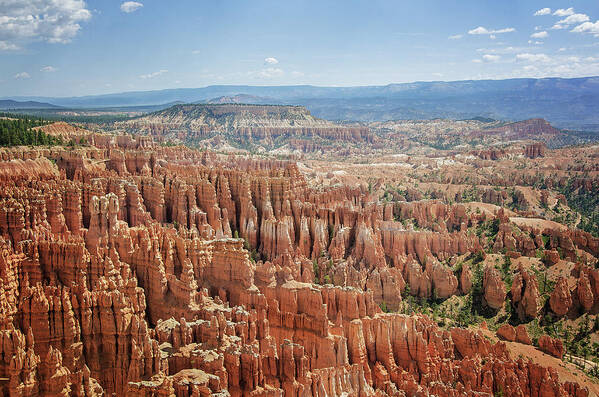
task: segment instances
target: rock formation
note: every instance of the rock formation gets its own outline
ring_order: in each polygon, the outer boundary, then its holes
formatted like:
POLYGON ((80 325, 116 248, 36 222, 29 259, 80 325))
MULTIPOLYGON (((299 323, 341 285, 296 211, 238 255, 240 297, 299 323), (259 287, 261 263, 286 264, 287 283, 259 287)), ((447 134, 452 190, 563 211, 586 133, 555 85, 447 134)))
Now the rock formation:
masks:
POLYGON ((524 324, 520 324, 515 328, 516 336, 516 341, 523 344, 531 345, 533 343, 532 342, 528 334, 528 332, 524 324))
POLYGON ((538 343, 541 350, 557 358, 562 359, 564 353, 564 349, 562 341, 557 339, 552 338, 547 335, 542 335, 539 339, 538 343))
POLYGON ((520 268, 518 273, 514 278, 511 290, 511 298, 520 319, 524 320, 528 318, 535 318, 537 315, 539 307, 539 295, 536 277, 528 272, 520 268))
POLYGON ((373 142, 377 138, 367 127, 342 125, 315 118, 305 108, 298 106, 255 105, 245 104, 187 104, 173 106, 167 109, 129 121, 118 123, 117 127, 161 138, 176 139, 186 141, 196 141, 214 133, 224 136, 226 132, 232 135, 234 139, 269 145, 277 138, 283 138, 289 141, 295 149, 308 152, 315 149, 298 141, 295 137, 316 137, 334 141, 357 142, 373 142))
POLYGON ((504 340, 510 341, 512 342, 516 340, 516 331, 513 326, 512 326, 508 324, 502 324, 504 325, 500 326, 496 333, 498 337, 504 340))
POLYGON ((506 296, 505 285, 500 276, 496 268, 487 265, 484 272, 483 284, 484 298, 487 305, 493 309, 499 309, 503 306, 506 296))
POLYGON ((526 145, 524 153, 525 155, 526 156, 532 159, 545 156, 546 146, 545 144, 541 142, 536 142, 538 143, 534 143, 526 145))
POLYGON ((552 311, 559 316, 563 316, 567 314, 570 310, 573 303, 567 279, 562 276, 558 281, 554 289, 551 294, 549 302, 552 311))
MULTIPOLYGON (((382 203, 361 186, 311 187, 295 162, 227 155, 157 145, 146 139, 100 135, 92 137, 90 146, 33 150, 25 148, 2 152, 0 167, 0 368, 0 390, 7 395, 128 395, 132 396, 191 395, 360 395, 369 396, 434 395, 439 396, 492 395, 502 390, 505 395, 588 396, 588 390, 581 385, 560 380, 556 370, 522 359, 512 359, 504 342, 492 343, 478 330, 465 328, 442 329, 428 316, 382 312, 403 306, 402 293, 441 300, 472 291, 475 282, 489 308, 500 309, 506 298, 506 287, 497 268, 487 263, 481 286, 467 263, 458 271, 455 264, 491 245, 466 229, 483 223, 487 215, 468 212, 465 205, 429 201, 382 203)), ((510 292, 519 311, 532 317, 538 309, 538 292, 533 276, 521 269, 510 292)), ((570 231, 553 234, 547 244, 571 254, 583 249, 595 253, 597 240, 570 231)), ((596 299, 599 277, 589 267, 579 281, 577 297, 596 299)), ((328 130, 352 140, 366 139, 360 131, 328 130)), ((503 337, 526 343, 527 336, 517 327, 503 337)), ((270 138, 276 131, 248 127, 240 130, 270 138)), ((530 237, 514 249, 529 250, 541 243, 530 237)), ((203 126, 191 126, 201 134, 203 126)))

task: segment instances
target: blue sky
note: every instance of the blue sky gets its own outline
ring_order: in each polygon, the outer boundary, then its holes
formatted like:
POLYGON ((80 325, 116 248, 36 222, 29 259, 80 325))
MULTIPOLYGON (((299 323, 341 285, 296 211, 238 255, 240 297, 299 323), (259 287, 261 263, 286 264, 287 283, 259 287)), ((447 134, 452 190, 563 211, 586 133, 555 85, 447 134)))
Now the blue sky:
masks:
POLYGON ((169 88, 196 87, 217 84, 283 85, 306 84, 335 86, 370 85, 418 81, 527 77, 573 77, 599 75, 599 0, 575 1, 474 0, 446 1, 356 1, 170 0, 117 1, 113 0, 0 0, 0 96, 29 95, 64 96, 169 88))

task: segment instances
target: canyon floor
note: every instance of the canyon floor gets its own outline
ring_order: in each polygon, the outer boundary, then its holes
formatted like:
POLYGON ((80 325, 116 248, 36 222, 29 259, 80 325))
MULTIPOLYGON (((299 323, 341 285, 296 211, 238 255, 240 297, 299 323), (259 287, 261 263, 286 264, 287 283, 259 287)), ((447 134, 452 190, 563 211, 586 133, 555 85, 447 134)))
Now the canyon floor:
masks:
POLYGON ((401 121, 365 124, 335 123, 316 119, 300 106, 222 105, 181 105, 130 120, 98 124, 41 123, 32 129, 35 145, 0 147, 0 393, 9 396, 481 396, 598 396, 599 387, 599 146, 538 119, 512 123, 482 120, 401 121))

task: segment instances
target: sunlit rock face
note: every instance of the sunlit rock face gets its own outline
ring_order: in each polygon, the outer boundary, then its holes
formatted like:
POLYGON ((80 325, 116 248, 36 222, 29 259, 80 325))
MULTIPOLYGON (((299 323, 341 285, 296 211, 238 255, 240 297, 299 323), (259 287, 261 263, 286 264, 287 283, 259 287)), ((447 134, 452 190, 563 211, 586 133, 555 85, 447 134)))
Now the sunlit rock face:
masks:
MULTIPOLYGON (((437 200, 382 203, 363 186, 312 187, 295 162, 201 152, 181 147, 162 147, 146 139, 107 138, 97 135, 89 145, 70 149, 13 149, 0 152, 0 379, 0 390, 6 395, 119 395, 142 396, 169 395, 330 395, 375 396, 429 395, 444 396, 492 395, 500 390, 507 396, 586 396, 589 392, 581 385, 561 380, 556 370, 522 359, 511 359, 505 343, 488 340, 480 329, 442 328, 428 316, 395 313, 409 296, 443 300, 469 293, 476 285, 488 306, 496 311, 504 305, 507 290, 498 269, 488 265, 477 282, 473 269, 465 264, 458 273, 451 262, 495 247, 467 229, 500 216, 466 211, 464 204, 445 204, 437 200), (407 218, 421 226, 418 230, 405 224, 407 218)), ((566 230, 554 231, 547 243, 533 239, 534 229, 522 237, 499 225, 501 246, 520 254, 546 246, 568 255, 582 248, 595 255, 599 245, 591 235, 566 230)), ((599 295, 598 271, 581 265, 575 287, 559 282, 548 303, 555 315, 564 316, 574 305, 590 311, 599 295)), ((534 275, 520 268, 509 293, 518 316, 535 317, 540 309, 538 285, 534 275)), ((538 339, 541 349, 558 357, 564 350, 555 340, 538 339)), ((507 340, 524 341, 517 329, 505 329, 497 333, 507 340)), ((348 139, 362 139, 358 132, 344 131, 348 139)))

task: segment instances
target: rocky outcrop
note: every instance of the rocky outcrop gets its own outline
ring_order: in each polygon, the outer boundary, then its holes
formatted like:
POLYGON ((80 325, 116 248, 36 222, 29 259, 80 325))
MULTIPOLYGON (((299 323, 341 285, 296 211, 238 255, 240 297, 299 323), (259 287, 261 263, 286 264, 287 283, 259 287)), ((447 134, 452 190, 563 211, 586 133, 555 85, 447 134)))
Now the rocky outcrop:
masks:
POLYGON ((505 139, 526 139, 540 140, 542 138, 549 139, 554 138, 562 134, 559 130, 552 126, 545 119, 534 118, 536 119, 530 119, 507 124, 499 127, 484 131, 484 133, 491 134, 499 134, 505 136, 505 139))
POLYGON ((498 328, 496 333, 499 338, 511 342, 515 342, 522 343, 526 345, 531 345, 532 343, 529 336, 525 326, 522 323, 515 328, 508 324, 503 324, 498 328))
POLYGON ((445 299, 457 293, 458 287, 458 280, 453 273, 451 269, 442 265, 438 264, 434 264, 432 267, 432 277, 431 277, 434 290, 434 295, 441 299, 445 299))
POLYGON ((552 338, 547 335, 543 335, 538 339, 539 348, 540 350, 557 358, 562 359, 564 354, 564 349, 562 341, 558 339, 552 338))
POLYGON ((472 273, 469 266, 465 263, 462 267, 462 270, 460 274, 460 288, 463 294, 468 294, 470 291, 472 287, 472 273))
POLYGON ((593 293, 589 279, 585 273, 581 272, 577 285, 577 293, 578 301, 583 310, 586 312, 590 311, 593 306, 594 302, 594 297, 593 293))
POLYGON ((545 156, 546 146, 544 143, 540 142, 535 142, 537 143, 527 144, 524 150, 524 155, 532 159, 539 157, 543 157, 545 156))
POLYGON ((484 271, 483 278, 483 282, 484 300, 489 307, 493 309, 499 309, 503 306, 506 296, 505 285, 497 269, 491 266, 487 266, 484 271))
POLYGON ((520 324, 515 328, 516 334, 516 341, 523 344, 531 345, 532 343, 525 325, 524 324, 520 324))
POLYGON ((560 277, 555 286, 550 296, 549 302, 551 310, 558 316, 563 316, 567 314, 570 310, 572 306, 573 302, 568 283, 567 279, 563 277, 560 277))
POLYGON ((527 319, 536 317, 539 309, 539 295, 536 277, 522 268, 520 268, 518 274, 514 277, 511 290, 511 298, 519 318, 522 322, 527 319))
POLYGON ((481 150, 472 152, 473 155, 475 155, 484 160, 497 160, 507 156, 506 150, 492 148, 494 149, 481 150))
POLYGON ((516 331, 513 326, 512 326, 508 324, 502 324, 504 325, 500 326, 496 332, 496 335, 500 338, 504 340, 512 342, 516 340, 516 331))
POLYGON ((558 251, 556 250, 545 250, 543 254, 543 259, 545 264, 549 266, 551 266, 558 263, 561 259, 558 251))

